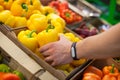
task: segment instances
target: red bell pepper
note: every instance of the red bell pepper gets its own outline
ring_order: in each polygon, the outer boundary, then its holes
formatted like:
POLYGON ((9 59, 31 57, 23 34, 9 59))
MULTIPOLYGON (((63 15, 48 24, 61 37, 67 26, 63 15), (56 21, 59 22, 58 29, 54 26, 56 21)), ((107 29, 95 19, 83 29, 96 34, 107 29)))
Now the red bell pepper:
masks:
POLYGON ((65 9, 61 11, 60 14, 60 15, 66 22, 67 23, 69 24, 74 22, 74 19, 75 13, 68 9, 65 9))
POLYGON ((49 7, 50 6, 60 11, 66 9, 68 9, 68 2, 67 1, 61 2, 58 0, 56 1, 51 1, 53 2, 49 3, 49 7))
POLYGON ((12 73, 8 73, 0 72, 0 80, 20 80, 19 76, 17 76, 17 75, 12 73))

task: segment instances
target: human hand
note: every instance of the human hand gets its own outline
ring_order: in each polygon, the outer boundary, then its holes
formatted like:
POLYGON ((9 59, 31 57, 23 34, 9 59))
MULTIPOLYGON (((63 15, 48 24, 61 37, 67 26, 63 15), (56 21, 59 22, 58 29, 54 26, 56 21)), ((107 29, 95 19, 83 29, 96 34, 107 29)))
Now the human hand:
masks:
POLYGON ((70 49, 72 44, 72 42, 67 39, 63 34, 60 34, 60 40, 55 42, 50 43, 45 45, 40 48, 40 53, 43 54, 44 58, 45 56, 45 61, 52 65, 53 66, 64 64, 70 63, 73 59, 72 58, 70 53, 70 49))

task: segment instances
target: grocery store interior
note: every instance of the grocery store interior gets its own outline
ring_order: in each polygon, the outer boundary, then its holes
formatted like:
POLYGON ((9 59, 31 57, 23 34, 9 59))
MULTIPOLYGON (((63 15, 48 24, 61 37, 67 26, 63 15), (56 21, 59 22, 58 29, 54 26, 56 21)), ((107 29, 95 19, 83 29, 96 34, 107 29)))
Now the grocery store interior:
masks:
POLYGON ((53 66, 44 60, 46 56, 42 55, 39 50, 41 47, 47 44, 58 41, 59 39, 59 33, 63 34, 65 38, 72 42, 78 42, 92 36, 98 35, 108 30, 115 25, 119 24, 120 20, 120 0, 0 0, 0 80, 120 80, 120 55, 117 57, 113 57, 102 59, 88 59, 84 58, 77 60, 72 59, 74 60, 72 62, 65 64, 61 65, 53 66))

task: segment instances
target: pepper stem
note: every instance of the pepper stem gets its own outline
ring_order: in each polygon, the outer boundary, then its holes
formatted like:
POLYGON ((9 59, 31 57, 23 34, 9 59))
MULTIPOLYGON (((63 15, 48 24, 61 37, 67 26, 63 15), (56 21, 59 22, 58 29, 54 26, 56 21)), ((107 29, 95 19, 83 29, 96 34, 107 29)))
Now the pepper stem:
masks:
POLYGON ((3 1, 8 2, 10 0, 5 0, 3 1))
POLYGON ((32 30, 27 36, 30 38, 32 38, 32 35, 35 31, 36 33, 36 30, 32 30))
POLYGON ((115 65, 113 63, 112 65, 112 69, 109 71, 112 73, 114 73, 114 69, 115 65))
POLYGON ((54 29, 55 27, 51 24, 49 24, 46 30, 47 33, 49 29, 54 29))
POLYGON ((25 8, 26 13, 28 11, 28 7, 27 4, 23 3, 21 5, 24 10, 25 8))
POLYGON ((32 0, 30 0, 30 5, 34 5, 33 4, 32 0))
POLYGON ((70 17, 70 13, 68 12, 66 12, 65 15, 66 17, 70 17))

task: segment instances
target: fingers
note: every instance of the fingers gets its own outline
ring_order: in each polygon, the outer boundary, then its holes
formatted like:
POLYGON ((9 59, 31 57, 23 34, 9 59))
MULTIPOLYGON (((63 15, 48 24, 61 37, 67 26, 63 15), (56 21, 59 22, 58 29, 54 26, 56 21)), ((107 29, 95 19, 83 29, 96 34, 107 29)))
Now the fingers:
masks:
POLYGON ((49 49, 45 51, 46 52, 40 53, 45 57, 47 57, 52 55, 53 53, 53 49, 49 49))
POLYGON ((45 45, 41 47, 40 47, 39 51, 42 53, 46 51, 50 48, 51 48, 51 47, 53 43, 50 43, 45 45))
POLYGON ((51 65, 53 62, 53 60, 51 56, 49 56, 44 59, 47 63, 51 65))
POLYGON ((48 64, 50 64, 51 66, 55 66, 59 64, 56 63, 56 60, 54 60, 53 56, 49 56, 44 59, 48 64))

